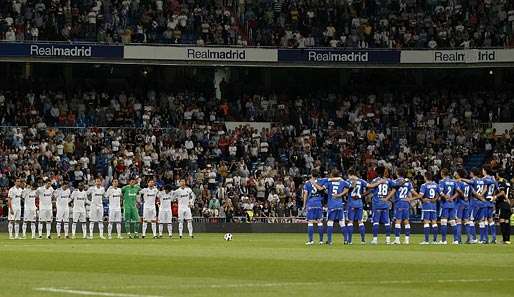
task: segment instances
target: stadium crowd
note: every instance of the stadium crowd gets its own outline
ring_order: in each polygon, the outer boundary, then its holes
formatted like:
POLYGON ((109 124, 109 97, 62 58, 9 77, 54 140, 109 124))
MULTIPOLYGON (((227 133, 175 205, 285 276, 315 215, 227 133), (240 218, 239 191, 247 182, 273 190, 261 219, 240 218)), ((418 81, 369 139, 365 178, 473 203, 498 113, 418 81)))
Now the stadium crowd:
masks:
POLYGON ((306 1, 276 0, 257 1, 249 0, 230 1, 226 0, 63 0, 7 0, 0 2, 0 40, 16 41, 31 40, 55 41, 59 40, 119 43, 149 43, 293 47, 299 48, 317 46, 361 48, 453 48, 486 47, 508 47, 513 45, 514 3, 506 0, 382 0, 310 0, 306 1))
MULTIPOLYGON (((500 133, 480 124, 499 120, 514 121, 514 101, 504 94, 476 93, 472 96, 448 92, 409 94, 342 94, 308 95, 292 98, 269 94, 235 97, 227 101, 218 101, 200 93, 186 92, 169 93, 151 90, 144 94, 93 92, 62 93, 43 90, 22 92, 0 91, 0 138, 0 187, 4 198, 15 176, 26 176, 29 181, 42 185, 42 177, 50 177, 55 185, 70 182, 76 187, 80 182, 93 183, 96 176, 102 176, 106 186, 116 177, 123 186, 134 176, 141 176, 143 184, 150 177, 155 178, 158 188, 168 183, 177 186, 181 176, 186 178, 197 198, 193 209, 194 215, 229 221, 238 216, 250 221, 254 217, 294 217, 302 207, 301 193, 303 182, 313 168, 323 173, 335 167, 344 172, 353 167, 363 179, 371 180, 376 177, 375 166, 383 165, 391 175, 401 168, 407 169, 406 177, 412 179, 415 187, 420 187, 425 172, 430 171, 437 177, 442 167, 452 171, 465 165, 468 157, 474 154, 483 154, 493 169, 508 180, 514 179, 514 129, 500 133), (255 129, 249 124, 230 130, 224 125, 225 121, 272 121, 269 128, 255 129)), ((414 204, 413 210, 419 215, 421 204, 414 204)))

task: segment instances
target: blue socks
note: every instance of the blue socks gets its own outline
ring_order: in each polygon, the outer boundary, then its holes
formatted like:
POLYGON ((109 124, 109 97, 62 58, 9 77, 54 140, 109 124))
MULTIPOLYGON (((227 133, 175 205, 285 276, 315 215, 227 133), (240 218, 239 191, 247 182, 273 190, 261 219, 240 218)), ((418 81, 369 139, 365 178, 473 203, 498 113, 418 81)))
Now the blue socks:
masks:
POLYGON ((446 241, 447 234, 448 230, 448 227, 446 222, 442 223, 441 224, 441 229, 442 241, 446 241))
POLYGON ((374 238, 378 237, 378 231, 379 227, 378 223, 373 223, 373 229, 372 227, 373 236, 374 238))
POLYGON ((350 243, 352 242, 353 228, 353 223, 348 223, 348 225, 346 227, 346 231, 345 242, 346 240, 349 244, 350 243))
POLYGON ((330 244, 332 242, 333 232, 333 222, 328 222, 327 225, 327 240, 330 244))
POLYGON ((430 230, 430 224, 424 224, 424 240, 425 242, 429 242, 430 230))
POLYGON ((461 240, 462 229, 462 225, 461 223, 457 223, 454 229, 454 240, 459 242, 460 244, 461 240))
POLYGON ((319 241, 322 242, 323 242, 323 233, 324 235, 323 228, 323 223, 318 223, 317 228, 318 226, 319 241))
POLYGON ((308 223, 308 241, 311 242, 313 241, 314 231, 314 227, 312 223, 308 223))
POLYGON ((437 242, 438 231, 438 227, 437 224, 433 224, 432 226, 433 240, 435 242, 437 242))
POLYGON ((492 241, 496 242, 496 226, 494 222, 490 222, 489 224, 491 236, 492 236, 492 241))
POLYGON ((364 242, 365 240, 365 227, 363 223, 362 223, 360 224, 359 225, 359 230, 361 237, 361 241, 364 242))

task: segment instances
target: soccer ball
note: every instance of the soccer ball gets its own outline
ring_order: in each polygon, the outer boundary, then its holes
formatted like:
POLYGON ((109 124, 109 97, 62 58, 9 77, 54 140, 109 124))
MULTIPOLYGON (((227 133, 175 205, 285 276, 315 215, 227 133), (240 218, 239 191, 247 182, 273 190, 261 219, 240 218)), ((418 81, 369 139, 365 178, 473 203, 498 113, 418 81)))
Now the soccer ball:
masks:
POLYGON ((224 240, 229 241, 231 241, 233 237, 234 236, 230 233, 226 233, 224 236, 224 240))

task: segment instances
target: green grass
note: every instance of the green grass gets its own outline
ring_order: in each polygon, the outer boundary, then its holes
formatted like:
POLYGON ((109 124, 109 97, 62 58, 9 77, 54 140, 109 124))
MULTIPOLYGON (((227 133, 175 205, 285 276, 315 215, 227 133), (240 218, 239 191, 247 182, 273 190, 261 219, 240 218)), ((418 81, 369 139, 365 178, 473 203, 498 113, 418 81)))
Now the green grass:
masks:
POLYGON ((0 273, 4 276, 0 292, 0 296, 81 296, 72 293, 76 291, 95 296, 137 297, 152 296, 315 296, 422 296, 514 296, 514 250, 512 246, 497 245, 425 246, 417 245, 421 237, 414 237, 410 246, 365 245, 344 246, 339 242, 332 246, 304 246, 305 234, 235 234, 232 242, 223 241, 223 234, 198 234, 196 239, 94 240, 8 240, 3 233, 0 238, 1 254, 0 273), (37 288, 52 288, 71 291, 56 292, 38 291, 37 288), (98 295, 88 292, 101 292, 98 295))

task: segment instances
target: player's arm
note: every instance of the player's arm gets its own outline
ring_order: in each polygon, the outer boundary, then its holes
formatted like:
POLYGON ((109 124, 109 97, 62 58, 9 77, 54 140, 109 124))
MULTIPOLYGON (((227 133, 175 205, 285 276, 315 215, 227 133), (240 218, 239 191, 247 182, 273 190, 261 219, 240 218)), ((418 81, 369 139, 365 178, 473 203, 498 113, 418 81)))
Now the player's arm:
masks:
MULTIPOLYGON (((451 201, 455 201, 459 196, 460 195, 456 189, 454 192, 454 195, 451 196, 449 200, 451 201)), ((458 187, 454 188, 457 189, 457 188, 458 187)))
POLYGON ((398 191, 394 188, 392 188, 389 192, 387 196, 383 199, 386 201, 389 201, 395 194, 398 191))
POLYGON ((14 211, 12 207, 13 191, 9 190, 7 198, 7 202, 10 214, 14 214, 14 211))
POLYGON ((349 191, 349 188, 346 187, 342 192, 337 194, 333 194, 333 197, 340 198, 338 197, 343 197, 347 195, 349 191))
POLYGON ((375 182, 373 183, 368 183, 366 186, 366 188, 370 189, 378 187, 381 184, 383 184, 387 182, 387 180, 385 179, 380 179, 375 182))
POLYGON ((191 190, 188 192, 190 192, 189 197, 189 207, 193 207, 194 205, 194 204, 196 197, 195 193, 191 190))
POLYGON ((303 206, 304 210, 306 208, 306 204, 308 195, 307 191, 304 189, 302 194, 303 196, 303 206))

